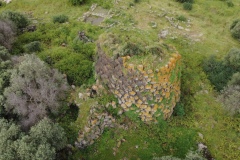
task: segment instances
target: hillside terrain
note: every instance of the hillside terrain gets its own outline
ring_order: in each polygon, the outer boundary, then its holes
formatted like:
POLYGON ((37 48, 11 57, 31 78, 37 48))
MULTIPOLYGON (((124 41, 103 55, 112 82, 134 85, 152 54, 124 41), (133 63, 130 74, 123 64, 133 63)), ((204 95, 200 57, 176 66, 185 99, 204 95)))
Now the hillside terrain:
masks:
POLYGON ((90 160, 99 159, 140 160, 159 159, 164 160, 177 159, 237 160, 240 156, 240 41, 240 1, 234 0, 115 0, 13 0, 9 3, 0 2, 0 127, 0 160, 33 159, 44 160, 49 159, 90 160))

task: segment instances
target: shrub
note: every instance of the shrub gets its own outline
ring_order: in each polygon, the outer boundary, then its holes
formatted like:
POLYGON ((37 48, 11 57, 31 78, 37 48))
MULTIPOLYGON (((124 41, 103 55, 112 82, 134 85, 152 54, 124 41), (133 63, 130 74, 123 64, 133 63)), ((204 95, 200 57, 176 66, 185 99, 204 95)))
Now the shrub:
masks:
POLYGON ((224 64, 230 66, 235 69, 240 71, 240 49, 236 48, 232 48, 225 57, 224 60, 224 64))
POLYGON ((186 10, 192 10, 192 3, 186 2, 184 2, 183 5, 183 9, 186 10))
POLYGON ((177 103, 174 109, 173 115, 180 116, 181 116, 181 117, 185 115, 185 113, 183 105, 181 103, 177 103))
POLYGON ((178 2, 183 3, 187 2, 188 3, 193 3, 195 1, 193 0, 175 0, 178 2))
POLYGON ((0 1, 0 7, 2 7, 6 5, 6 3, 2 1, 0 1))
POLYGON ((224 109, 226 109, 230 114, 231 115, 239 114, 240 112, 240 86, 238 85, 230 85, 226 87, 225 87, 223 91, 222 91, 220 96, 218 97, 220 101, 224 104, 224 109))
POLYGON ((0 45, 1 45, 7 48, 7 49, 11 49, 12 47, 12 45, 14 41, 16 33, 15 32, 15 28, 14 24, 7 20, 1 20, 0 18, 0 45))
POLYGON ((22 29, 26 27, 29 23, 29 21, 23 14, 16 12, 8 10, 3 12, 2 11, 1 17, 5 19, 11 20, 16 26, 18 29, 22 29))
POLYGON ((177 17, 177 20, 181 21, 185 21, 183 22, 187 21, 187 18, 185 16, 181 15, 177 17))
POLYGON ((8 87, 9 83, 10 75, 10 71, 7 70, 11 68, 10 55, 8 51, 5 47, 1 46, 0 47, 0 114, 2 114, 4 110, 3 106, 5 101, 5 97, 3 96, 3 92, 6 87, 8 87))
POLYGON ((228 83, 228 85, 239 85, 240 87, 240 72, 238 72, 234 74, 233 75, 231 79, 228 83))
POLYGON ((69 0, 69 2, 73 5, 80 5, 86 2, 86 0, 69 0))
POLYGON ((210 81, 214 86, 214 88, 218 91, 222 90, 225 87, 232 76, 236 71, 235 69, 230 66, 217 59, 215 56, 212 56, 208 59, 204 60, 203 65, 203 69, 206 73, 210 81))
POLYGON ((229 0, 225 3, 227 3, 228 7, 234 7, 234 3, 230 0, 229 0))
POLYGON ((68 21, 68 16, 64 15, 57 15, 53 17, 53 22, 56 23, 64 23, 68 21))
POLYGON ((230 27, 230 30, 233 38, 240 39, 240 19, 234 21, 233 22, 230 27))
POLYGON ((90 61, 86 59, 83 55, 79 54, 76 54, 72 53, 72 54, 58 62, 55 66, 61 71, 67 75, 68 82, 72 84, 79 85, 79 86, 88 81, 88 79, 92 77, 93 75, 93 62, 90 61))
POLYGON ((142 0, 134 0, 134 3, 138 3, 142 0))
POLYGON ((28 44, 27 43, 24 47, 25 52, 31 53, 32 52, 37 52, 41 51, 41 43, 39 41, 36 41, 32 42, 28 44))

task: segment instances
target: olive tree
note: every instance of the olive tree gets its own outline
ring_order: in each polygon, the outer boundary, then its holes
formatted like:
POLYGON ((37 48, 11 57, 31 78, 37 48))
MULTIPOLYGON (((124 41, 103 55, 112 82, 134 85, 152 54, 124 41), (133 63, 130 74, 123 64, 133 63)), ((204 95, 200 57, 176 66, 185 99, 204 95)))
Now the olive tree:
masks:
POLYGON ((9 84, 10 74, 9 70, 11 67, 10 54, 9 54, 7 49, 5 47, 1 46, 0 47, 0 115, 2 114, 4 109, 3 107, 5 98, 4 98, 3 94, 4 88, 6 88, 9 84))
POLYGON ((0 45, 1 45, 7 48, 7 49, 11 49, 12 45, 12 44, 14 41, 16 33, 15 31, 15 27, 13 23, 8 20, 2 19, 0 19, 0 45))
POLYGON ((28 134, 21 131, 19 126, 15 124, 4 119, 0 119, 0 160, 17 160, 15 159, 22 160, 54 160, 56 156, 56 152, 64 148, 66 144, 66 139, 64 131, 58 124, 54 124, 50 119, 45 118, 39 122, 39 123, 32 127, 28 134))
POLYGON ((51 113, 53 114, 57 114, 59 108, 65 101, 68 88, 67 82, 65 76, 56 70, 50 68, 42 61, 35 55, 25 55, 18 58, 18 63, 15 68, 12 72, 10 80, 10 86, 4 90, 4 95, 6 99, 5 107, 7 111, 15 113, 19 115, 21 122, 22 127, 27 128, 37 123, 38 121, 47 116, 51 113))
POLYGON ((218 97, 221 102, 222 102, 224 107, 230 114, 231 115, 233 115, 240 114, 240 85, 230 85, 226 87, 225 87, 223 91, 222 89, 221 95, 218 97))

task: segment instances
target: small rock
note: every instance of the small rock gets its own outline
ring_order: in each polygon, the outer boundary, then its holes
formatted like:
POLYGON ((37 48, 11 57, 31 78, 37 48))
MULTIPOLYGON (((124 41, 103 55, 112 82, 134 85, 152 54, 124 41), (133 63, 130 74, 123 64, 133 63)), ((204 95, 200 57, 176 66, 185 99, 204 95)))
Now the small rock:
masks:
POLYGON ((198 132, 199 137, 202 139, 203 139, 203 134, 202 134, 198 132))
POLYGON ((158 36, 159 36, 159 38, 165 39, 169 33, 169 31, 167 30, 163 30, 163 32, 162 30, 158 36))
POLYGON ((79 99, 83 99, 84 97, 85 96, 81 93, 78 94, 79 99))
POLYGON ((198 150, 201 151, 204 149, 207 149, 207 146, 203 145, 205 144, 199 143, 198 146, 198 150))
POLYGON ((135 147, 136 149, 140 147, 138 146, 137 144, 135 147))
POLYGON ((118 115, 120 115, 124 112, 121 110, 120 110, 118 111, 118 115))
POLYGON ((117 146, 117 148, 119 148, 121 144, 121 141, 118 141, 117 146))
POLYGON ((183 30, 184 28, 182 26, 178 26, 178 29, 183 30))
POLYGON ((71 85, 72 89, 75 89, 76 88, 75 85, 71 85))

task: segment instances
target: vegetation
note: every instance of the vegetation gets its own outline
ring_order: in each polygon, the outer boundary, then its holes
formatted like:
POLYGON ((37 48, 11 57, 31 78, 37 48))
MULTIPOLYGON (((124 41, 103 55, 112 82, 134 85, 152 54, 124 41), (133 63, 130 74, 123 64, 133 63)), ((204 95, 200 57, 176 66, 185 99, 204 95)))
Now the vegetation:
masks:
POLYGON ((53 17, 53 22, 56 23, 64 23, 68 21, 68 17, 65 15, 57 15, 53 17))
POLYGON ((8 20, 6 20, 0 19, 0 45, 1 45, 7 48, 7 49, 11 49, 12 45, 13 41, 14 42, 16 32, 15 34, 15 26, 8 20))
POLYGON ((230 27, 230 32, 231 30, 232 36, 233 38, 240 39, 240 20, 238 19, 239 20, 234 20, 230 27))
POLYGON ((42 160, 46 159, 53 160, 56 156, 56 152, 65 147, 66 141, 64 130, 58 125, 51 122, 50 120, 46 119, 41 120, 37 125, 32 127, 28 134, 22 133, 20 127, 17 125, 4 119, 0 119, 0 154, 0 159, 15 160, 15 159, 24 160, 28 160, 37 159, 42 160))
POLYGON ((3 18, 11 21, 16 25, 17 29, 22 29, 26 27, 29 23, 29 20, 22 14, 18 12, 16 12, 9 10, 5 10, 7 11, 2 12, 0 16, 3 18))
POLYGON ((239 79, 240 67, 239 50, 240 46, 239 27, 239 1, 231 0, 194 1, 190 0, 161 1, 149 0, 128 0, 124 1, 96 0, 69 0, 67 4, 64 0, 40 1, 17 0, 7 4, 0 3, 0 149, 0 160, 22 159, 26 160, 33 159, 123 159, 204 159, 206 155, 196 152, 198 142, 205 143, 213 159, 223 159, 230 160, 239 158, 239 110, 239 79), (80 100, 79 93, 88 93, 96 79, 94 68, 98 41, 105 45, 104 51, 114 57, 126 55, 132 56, 130 63, 135 62, 148 64, 153 68, 164 63, 168 56, 164 53, 178 51, 182 57, 181 92, 181 100, 174 109, 173 116, 165 121, 159 119, 158 124, 145 124, 131 111, 124 113, 120 116, 118 100, 106 91, 99 97, 89 97, 90 101, 80 100), (83 131, 89 115, 91 104, 98 104, 102 106, 101 111, 112 115, 116 120, 115 128, 105 129, 102 135, 91 145, 83 149, 76 148, 74 143, 77 139, 79 132, 83 131), (111 10, 99 27, 81 21, 85 12, 89 11, 93 3, 99 4, 95 11, 106 9, 111 10), (116 108, 112 106, 103 107, 112 101, 116 102, 116 108), (168 33, 163 39, 159 34, 164 30, 168 33), (72 85, 72 89, 66 92, 67 82, 72 85), (28 30, 29 25, 37 27, 33 32, 28 30), (84 32, 85 39, 79 38, 79 32, 84 32), (185 3, 186 10, 190 8, 195 11, 188 12, 182 8, 185 3), (157 59, 160 63, 152 63, 157 59), (108 34, 101 35, 104 31, 108 34), (33 52, 37 55, 29 55, 33 52))
POLYGON ((34 125, 40 120, 45 117, 50 113, 57 114, 59 108, 65 100, 64 99, 66 98, 65 93, 67 90, 67 83, 63 75, 56 70, 51 69, 46 66, 39 58, 34 55, 26 55, 19 58, 19 64, 15 65, 17 66, 12 72, 10 80, 10 86, 4 90, 4 95, 6 98, 6 111, 12 111, 20 116, 21 122, 22 127, 27 128, 34 125))

